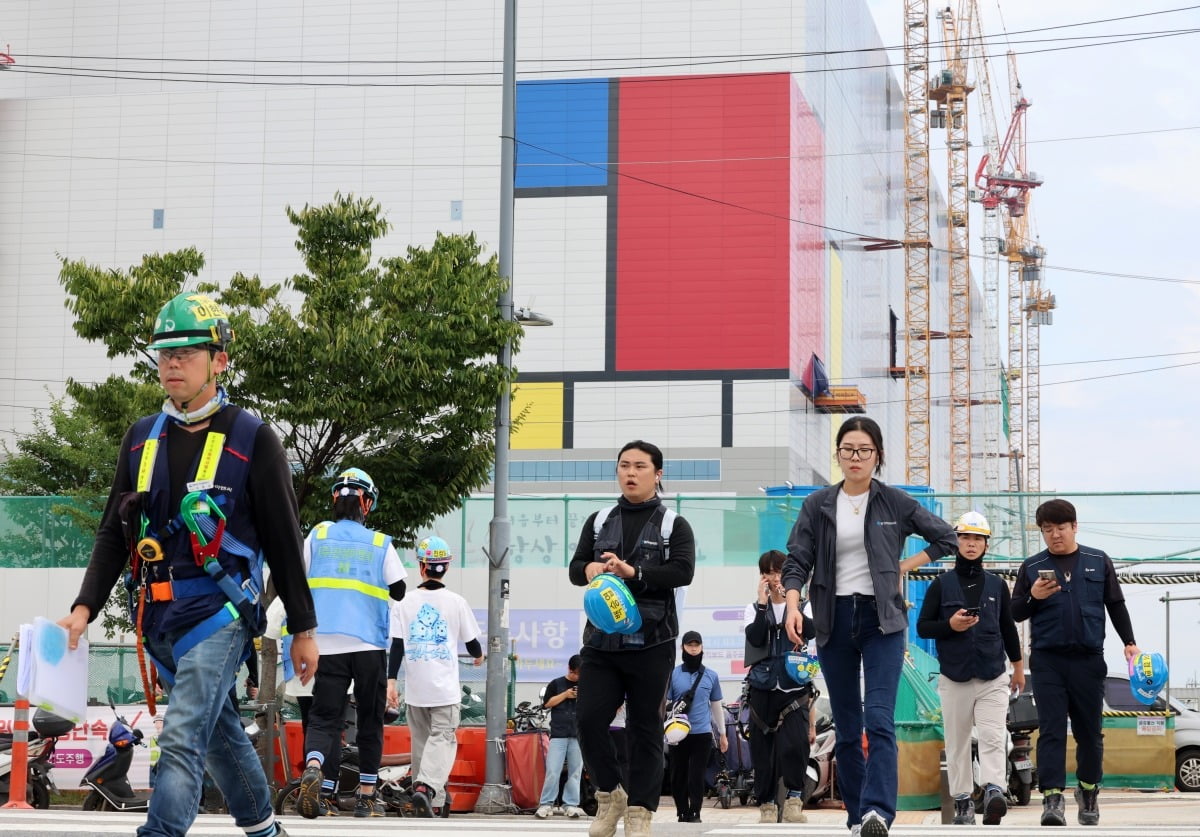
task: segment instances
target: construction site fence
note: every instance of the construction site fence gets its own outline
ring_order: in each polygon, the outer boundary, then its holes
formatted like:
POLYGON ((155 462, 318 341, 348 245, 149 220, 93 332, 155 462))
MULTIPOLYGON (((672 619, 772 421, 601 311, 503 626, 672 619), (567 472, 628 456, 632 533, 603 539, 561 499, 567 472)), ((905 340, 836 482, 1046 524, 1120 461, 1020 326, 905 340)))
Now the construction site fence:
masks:
MULTIPOLYGON (((89 648, 88 683, 88 702, 92 705, 136 705, 146 703, 135 645, 92 643, 89 648)), ((470 657, 459 657, 459 675, 462 692, 462 723, 467 724, 484 724, 486 668, 474 665, 470 657)), ((12 704, 17 695, 17 676, 20 652, 19 648, 12 651, 10 663, 0 679, 0 704, 12 704)), ((246 698, 245 681, 248 672, 244 667, 237 678, 236 689, 239 700, 248 712, 253 711, 254 703, 246 698)), ((285 719, 300 720, 300 713, 294 699, 285 698, 282 705, 285 719)), ((509 712, 511 716, 511 695, 515 685, 515 674, 510 660, 505 660, 505 676, 509 684, 509 712)), ((0 658, 9 654, 10 646, 0 645, 0 658)), ((399 682, 403 689, 404 676, 402 667, 399 682)), ((403 713, 396 723, 404 723, 403 713)), ((162 702, 170 704, 168 695, 162 702)))
MULTIPOLYGON (((993 533, 989 546, 989 560, 998 567, 1016 563, 1044 547, 1035 520, 1037 506, 1056 496, 1071 501, 1078 508, 1079 542, 1105 551, 1116 561, 1157 565, 1160 584, 1173 565, 1190 578, 1193 564, 1200 560, 1200 492, 1042 493, 944 494, 917 487, 907 489, 925 506, 951 523, 965 511, 976 510, 987 516, 993 533)), ((663 500, 690 523, 696 535, 697 567, 754 566, 763 551, 783 548, 805 498, 816 488, 782 485, 752 497, 670 495, 663 500)), ((66 510, 73 500, 59 497, 0 497, 0 568, 83 568, 90 554, 93 535, 80 529, 66 510)), ((511 526, 510 566, 564 566, 570 561, 582 526, 591 513, 614 504, 614 496, 526 496, 509 496, 508 515, 511 526)), ((482 496, 465 499, 460 507, 426 528, 446 538, 464 567, 485 567, 493 498, 482 496)))

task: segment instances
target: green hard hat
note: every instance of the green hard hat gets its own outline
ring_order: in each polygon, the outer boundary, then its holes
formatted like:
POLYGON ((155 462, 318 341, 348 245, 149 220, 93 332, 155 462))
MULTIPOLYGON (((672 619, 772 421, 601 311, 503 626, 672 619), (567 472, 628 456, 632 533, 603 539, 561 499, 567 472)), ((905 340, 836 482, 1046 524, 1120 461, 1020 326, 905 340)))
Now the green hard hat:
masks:
POLYGON ((148 348, 152 350, 199 345, 211 343, 220 348, 233 341, 234 333, 224 309, 205 294, 193 292, 184 292, 174 297, 163 306, 155 322, 153 336, 148 348))

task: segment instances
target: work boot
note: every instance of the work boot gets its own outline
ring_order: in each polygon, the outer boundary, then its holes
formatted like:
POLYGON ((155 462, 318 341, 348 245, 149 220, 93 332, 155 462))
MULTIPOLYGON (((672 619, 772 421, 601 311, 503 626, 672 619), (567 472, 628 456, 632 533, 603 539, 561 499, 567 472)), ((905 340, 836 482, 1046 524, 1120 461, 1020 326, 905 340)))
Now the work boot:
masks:
POLYGON ((989 785, 984 793, 983 804, 983 825, 998 825, 1007 812, 1007 802, 1003 792, 994 785, 989 785))
POLYGON ((432 800, 436 793, 423 782, 419 782, 413 785, 411 796, 413 810, 416 817, 421 818, 433 818, 432 800))
POLYGON ((778 809, 776 803, 770 802, 759 805, 760 817, 759 823, 776 823, 778 820, 778 809))
POLYGON ((1073 794, 1077 805, 1077 817, 1079 825, 1090 826, 1098 825, 1100 818, 1098 804, 1098 786, 1089 790, 1078 786, 1073 794))
POLYGON ((624 837, 651 837, 651 826, 652 812, 642 806, 628 806, 625 812, 624 819, 624 837))
POLYGON ((589 837, 611 837, 615 835, 617 825, 625 815, 628 803, 628 794, 619 784, 612 792, 596 791, 597 811, 595 818, 589 827, 589 837))
POLYGON ((309 819, 315 819, 321 815, 320 804, 320 795, 322 780, 321 768, 316 765, 310 765, 305 768, 301 780, 297 800, 297 808, 302 817, 309 819))
POLYGON ((367 794, 362 794, 361 792, 356 795, 354 813, 354 817, 358 818, 375 817, 380 817, 384 816, 386 812, 384 808, 378 801, 375 793, 367 794))
POLYGON ((952 824, 957 825, 975 825, 975 812, 973 800, 968 796, 964 796, 954 800, 955 811, 952 824))
POLYGON ((786 823, 802 823, 808 821, 803 809, 803 801, 800 797, 788 796, 784 801, 782 821, 786 823))
POLYGON ((1045 793, 1043 800, 1043 810, 1040 822, 1041 826, 1065 826, 1065 806, 1062 791, 1055 791, 1051 793, 1045 793))

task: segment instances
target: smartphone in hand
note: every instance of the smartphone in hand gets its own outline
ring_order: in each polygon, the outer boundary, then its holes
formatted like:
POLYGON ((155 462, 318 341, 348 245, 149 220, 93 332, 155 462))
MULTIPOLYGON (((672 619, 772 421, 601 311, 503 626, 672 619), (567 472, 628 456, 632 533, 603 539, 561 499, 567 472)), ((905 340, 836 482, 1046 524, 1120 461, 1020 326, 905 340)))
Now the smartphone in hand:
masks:
POLYGON ((968 617, 980 617, 980 608, 975 607, 973 608, 964 608, 964 614, 968 617))
POLYGON ((1056 574, 1054 570, 1050 569, 1042 569, 1038 571, 1039 580, 1043 580, 1052 581, 1056 580, 1056 574))

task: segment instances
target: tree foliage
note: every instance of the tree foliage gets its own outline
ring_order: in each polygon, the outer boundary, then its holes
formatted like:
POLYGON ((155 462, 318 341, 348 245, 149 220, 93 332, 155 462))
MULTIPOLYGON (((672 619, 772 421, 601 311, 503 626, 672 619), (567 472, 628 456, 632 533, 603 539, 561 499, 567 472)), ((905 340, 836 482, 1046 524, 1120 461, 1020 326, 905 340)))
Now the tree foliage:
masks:
POLYGON ((66 399, 51 406, 49 423, 40 422, 0 466, 0 491, 9 494, 64 494, 78 499, 77 519, 94 532, 124 432, 136 417, 158 409, 162 396, 148 344, 155 317, 164 302, 183 289, 210 293, 229 310, 236 334, 225 384, 233 401, 260 416, 278 431, 291 460, 305 528, 329 516, 329 486, 338 469, 354 466, 367 470, 380 487, 381 498, 370 524, 409 544, 435 517, 455 509, 465 496, 488 481, 494 457, 495 406, 515 375, 497 361, 504 342, 519 343, 521 326, 500 316, 496 303, 502 286, 495 259, 484 260, 474 235, 438 235, 430 247, 409 247, 405 255, 377 259, 372 248, 390 229, 380 205, 371 199, 337 195, 329 204, 287 210, 306 271, 274 284, 239 273, 222 285, 197 281, 205 259, 195 248, 148 256, 124 272, 63 258, 60 279, 80 337, 103 344, 109 358, 129 358, 129 372, 94 385, 68 380, 66 399))

